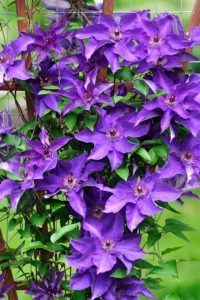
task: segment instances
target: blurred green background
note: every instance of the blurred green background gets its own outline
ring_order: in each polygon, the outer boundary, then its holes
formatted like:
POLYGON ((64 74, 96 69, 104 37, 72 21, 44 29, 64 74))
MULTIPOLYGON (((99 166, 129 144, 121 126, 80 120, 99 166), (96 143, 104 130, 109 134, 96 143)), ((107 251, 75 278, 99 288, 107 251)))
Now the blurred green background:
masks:
MULTIPOLYGON (((166 218, 176 218, 184 222, 193 227, 195 231, 186 234, 190 242, 186 242, 170 234, 166 235, 161 241, 160 246, 161 251, 167 249, 165 248, 184 247, 179 250, 165 256, 165 260, 182 259, 186 261, 178 263, 178 278, 166 276, 162 276, 163 282, 163 289, 155 289, 156 300, 200 300, 200 204, 197 200, 189 199, 184 199, 184 205, 182 206, 176 202, 171 205, 176 209, 182 213, 178 215, 168 211, 163 212, 160 221, 162 224, 166 218)), ((115 0, 115 11, 125 11, 149 9, 155 14, 159 12, 172 12, 179 16, 186 30, 195 1, 196 0, 115 0)), ((13 0, 2 0, 0 3, 0 43, 10 42, 13 38, 17 36, 17 19, 15 13, 15 8, 12 4, 13 0), (4 34, 1 33, 3 28, 4 34)), ((12 99, 7 97, 5 92, 0 92, 0 109, 5 107, 12 113, 15 124, 19 122, 19 120, 12 99)), ((21 242, 15 236, 15 232, 7 232, 7 224, 1 222, 0 225, 6 238, 9 242, 10 247, 14 247, 21 242)), ((43 24, 49 22, 45 20, 44 11, 42 10, 35 15, 35 20, 41 21, 43 24)), ((29 296, 19 293, 19 300, 26 300, 31 299, 29 296)), ((199 63, 196 63, 194 68, 199 67, 199 63)), ((149 256, 149 261, 153 261, 151 256, 149 256)), ((16 279, 17 277, 17 271, 15 271, 16 279)), ((23 97, 21 96, 21 101, 23 101, 23 97)))

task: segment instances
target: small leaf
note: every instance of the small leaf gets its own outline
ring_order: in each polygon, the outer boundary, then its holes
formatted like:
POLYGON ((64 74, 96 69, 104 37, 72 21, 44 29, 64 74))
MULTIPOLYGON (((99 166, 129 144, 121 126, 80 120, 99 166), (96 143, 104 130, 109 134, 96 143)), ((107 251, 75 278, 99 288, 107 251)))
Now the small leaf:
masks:
POLYGON ((148 152, 147 152, 145 148, 139 148, 136 152, 136 154, 143 158, 145 160, 149 162, 151 162, 151 157, 148 152))
POLYGON ((129 171, 128 167, 122 167, 118 169, 117 168, 116 172, 120 178, 124 179, 126 182, 129 176, 129 171))
POLYGON ((53 86, 47 86, 43 87, 43 89, 48 90, 60 90, 60 87, 58 86, 51 85, 53 86))
POLYGON ((42 249, 46 250, 47 248, 46 244, 45 246, 41 241, 36 241, 32 242, 25 247, 26 252, 27 251, 29 250, 42 249))
POLYGON ((38 94, 38 95, 42 95, 53 94, 53 92, 49 90, 41 90, 38 94))
POLYGON ((152 247, 161 237, 161 233, 156 229, 153 229, 149 232, 147 240, 147 245, 148 247, 152 247))
POLYGON ((167 295, 164 299, 165 300, 181 300, 177 294, 169 294, 171 295, 167 295))
POLYGON ((24 151, 25 149, 26 151, 26 144, 24 140, 23 141, 20 137, 13 135, 8 135, 10 134, 6 135, 4 139, 3 139, 6 144, 9 145, 16 147, 16 148, 24 151))
POLYGON ((73 224, 67 225, 63 227, 62 227, 57 231, 51 235, 50 239, 52 243, 54 243, 61 238, 67 233, 74 230, 75 229, 76 229, 79 224, 80 223, 77 223, 73 224))
POLYGON ((171 260, 173 261, 163 262, 159 265, 161 266, 157 266, 153 268, 150 272, 150 274, 156 274, 170 276, 177 278, 178 278, 177 263, 175 260, 171 260))
POLYGON ((142 94, 147 95, 149 91, 149 86, 142 80, 138 80, 134 82, 134 88, 137 90, 142 94))
POLYGON ((33 214, 31 218, 31 220, 33 223, 35 225, 40 228, 42 228, 43 225, 46 219, 46 214, 44 213, 41 215, 37 214, 33 214))
POLYGON ((152 100, 159 96, 164 95, 169 93, 165 90, 157 90, 155 94, 151 95, 148 96, 148 99, 151 100, 152 100))
POLYGON ((162 256, 163 256, 170 253, 174 252, 183 248, 183 246, 178 246, 180 247, 168 248, 166 249, 161 252, 162 256))
POLYGON ((161 158, 165 158, 163 159, 167 158, 169 150, 168 151, 168 146, 165 144, 161 144, 163 145, 158 145, 153 147, 154 150, 157 156, 161 158))
POLYGON ((72 131, 74 128, 76 124, 77 120, 77 115, 74 113, 69 113, 65 118, 65 123, 69 130, 72 131))
POLYGON ((97 116, 95 115, 91 115, 89 116, 90 115, 86 116, 84 120, 85 122, 85 126, 91 130, 92 132, 94 129, 94 127, 97 120, 97 116))

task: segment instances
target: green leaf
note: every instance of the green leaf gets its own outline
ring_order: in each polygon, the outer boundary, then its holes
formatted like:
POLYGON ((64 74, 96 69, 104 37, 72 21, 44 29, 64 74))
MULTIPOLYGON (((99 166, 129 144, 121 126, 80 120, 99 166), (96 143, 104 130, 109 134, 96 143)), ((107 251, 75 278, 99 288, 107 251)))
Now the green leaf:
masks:
POLYGON ((161 144, 163 145, 158 145, 153 147, 154 150, 157 156, 164 159, 167 158, 169 150, 168 151, 168 146, 165 144, 161 144))
POLYGON ((77 115, 74 113, 69 113, 65 118, 65 123, 69 130, 72 131, 74 128, 76 124, 77 120, 77 115))
POLYGON ((60 90, 60 88, 61 87, 57 86, 51 85, 53 86, 44 86, 43 89, 48 90, 60 90))
POLYGON ((154 267, 155 266, 150 263, 144 260, 138 260, 140 261, 136 261, 135 266, 141 269, 150 269, 154 267))
POLYGON ((34 214, 31 216, 31 220, 33 224, 40 228, 42 228, 43 225, 46 219, 46 215, 44 212, 42 215, 38 214, 34 214))
POLYGON ((61 238, 67 233, 74 230, 75 229, 76 229, 79 224, 80 223, 77 223, 73 224, 67 225, 63 227, 62 227, 57 231, 51 235, 50 239, 52 243, 54 243, 61 238))
POLYGON ((187 237, 182 233, 185 231, 194 231, 194 229, 188 225, 178 220, 174 219, 167 219, 165 222, 165 226, 163 228, 164 232, 167 233, 172 233, 182 239, 186 241, 188 241, 187 237))
POLYGON ((161 233, 156 229, 153 229, 148 233, 147 244, 148 247, 152 247, 161 237, 161 233))
POLYGON ((151 100, 152 100, 157 97, 163 95, 167 94, 169 93, 165 90, 164 90, 160 89, 162 90, 157 90, 155 94, 151 95, 148 96, 148 99, 151 100))
POLYGON ((167 295, 164 299, 165 300, 181 300, 177 294, 169 294, 171 295, 167 295))
POLYGON ((128 167, 122 167, 118 169, 117 168, 116 172, 120 178, 124 179, 126 182, 129 176, 129 171, 128 167))
POLYGON ((133 76, 132 70, 128 67, 122 67, 116 74, 116 79, 117 79, 130 82, 131 80, 132 82, 133 76))
POLYGON ((164 287, 160 284, 162 281, 160 278, 155 278, 147 277, 144 281, 146 286, 151 289, 155 289, 157 292, 157 289, 160 289, 164 287))
POLYGON ((110 277, 115 278, 126 278, 127 277, 127 273, 126 269, 122 268, 118 269, 111 274, 110 277))
POLYGON ((149 154, 151 158, 151 164, 154 165, 156 164, 158 160, 155 150, 152 148, 151 150, 150 148, 149 154))
POLYGON ((151 162, 151 157, 145 148, 139 148, 136 152, 136 154, 143 158, 145 161, 151 162))
POLYGON ((147 95, 149 91, 149 86, 142 80, 138 80, 134 82, 134 88, 136 89, 141 93, 145 95, 147 95))
POLYGON ((54 93, 50 90, 42 90, 37 94, 40 95, 44 95, 50 94, 54 93))
POLYGON ((152 269, 149 274, 156 274, 170 276, 177 278, 178 278, 177 263, 175 260, 172 260, 167 262, 162 262, 161 261, 160 266, 157 266, 152 269))
POLYGON ((162 256, 163 256, 170 253, 174 252, 183 248, 183 246, 178 246, 180 247, 168 248, 166 249, 161 252, 162 256))
POLYGON ((9 134, 5 136, 4 139, 3 139, 6 144, 9 145, 16 147, 16 148, 24 151, 25 149, 26 151, 26 145, 25 141, 21 139, 21 138, 17 136, 11 135, 10 136, 9 134))
POLYGON ((46 250, 48 249, 46 245, 45 245, 40 241, 35 241, 30 243, 25 247, 26 252, 27 251, 29 250, 42 249, 46 250))
POLYGON ((97 119, 97 115, 87 115, 84 120, 85 124, 85 126, 91 130, 92 131, 94 130, 94 126, 95 126, 97 119))
POLYGON ((159 201, 155 202, 161 207, 162 207, 174 213, 179 214, 180 214, 180 212, 176 210, 172 207, 168 204, 170 203, 159 201))

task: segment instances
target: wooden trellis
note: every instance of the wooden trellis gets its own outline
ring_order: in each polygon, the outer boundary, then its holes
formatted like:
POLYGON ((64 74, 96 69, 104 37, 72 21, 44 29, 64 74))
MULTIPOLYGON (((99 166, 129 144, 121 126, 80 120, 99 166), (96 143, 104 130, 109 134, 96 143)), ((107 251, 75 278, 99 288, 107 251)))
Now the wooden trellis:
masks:
MULTIPOLYGON (((8 300, 18 300, 17 290, 25 290, 28 286, 21 285, 20 282, 15 282, 13 278, 12 272, 10 268, 8 268, 4 271, 6 271, 5 279, 4 281, 5 285, 14 285, 13 289, 8 292, 8 300)), ((26 32, 28 29, 27 13, 25 0, 15 0, 16 4, 16 13, 18 17, 24 17, 24 19, 18 19, 18 26, 19 32, 26 32)), ((188 32, 190 32, 194 26, 200 26, 200 0, 196 0, 196 2, 192 11, 191 17, 188 26, 188 32)), ((34 103, 31 95, 26 93, 25 98, 26 96, 26 104, 28 119, 34 118, 35 114, 34 103)), ((112 15, 114 10, 114 0, 103 0, 103 7, 102 12, 108 15, 112 15)), ((6 253, 7 246, 5 241, 4 241, 2 233, 0 229, 0 253, 6 253)), ((107 72, 106 68, 101 68, 99 72, 99 80, 104 81, 106 80, 106 76, 107 72)), ((2 87, 0 87, 0 91, 7 91, 14 90, 19 90, 19 87, 15 87, 9 84, 2 87)), ((28 69, 31 69, 31 54, 22 56, 25 62, 28 69)), ((44 224, 43 228, 41 229, 41 233, 47 232, 47 224, 44 224)), ((128 89, 130 89, 130 85, 128 83, 128 89)), ((188 49, 189 53, 192 49, 188 49)), ((37 209, 40 211, 40 208, 37 209)))

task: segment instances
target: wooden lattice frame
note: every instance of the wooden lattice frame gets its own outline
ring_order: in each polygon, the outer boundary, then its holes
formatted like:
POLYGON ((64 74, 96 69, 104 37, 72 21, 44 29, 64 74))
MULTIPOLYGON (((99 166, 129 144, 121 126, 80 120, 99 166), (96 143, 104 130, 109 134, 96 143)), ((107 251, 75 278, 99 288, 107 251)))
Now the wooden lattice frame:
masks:
MULTIPOLYGON (((17 290, 25 290, 28 286, 21 285, 20 282, 15 282, 13 278, 12 272, 10 268, 8 268, 4 271, 6 271, 5 279, 4 281, 5 285, 14 285, 13 289, 8 292, 8 300, 18 300, 17 290)), ((27 13, 25 0, 15 0, 16 4, 16 13, 18 17, 24 17, 24 19, 18 19, 18 26, 19 32, 27 32, 28 30, 27 13)), ((200 26, 200 0, 196 0, 191 16, 188 27, 188 32, 190 32, 194 26, 200 26)), ((33 99, 31 99, 31 95, 26 94, 26 104, 28 119, 34 118, 35 112, 33 103, 33 99)), ((114 10, 114 0, 103 0, 103 7, 102 12, 108 15, 112 15, 114 10)), ((0 229, 0 253, 6 253, 6 244, 3 238, 3 235, 0 229)), ((99 72, 99 80, 104 81, 106 80, 107 71, 105 68, 101 68, 99 72)), ((23 58, 25 61, 27 68, 31 68, 31 55, 24 55, 23 58)), ((0 91, 9 91, 13 88, 17 88, 7 85, 6 86, 0 87, 0 91)), ((47 226, 45 223, 41 231, 43 233, 47 231, 47 226)), ((129 84, 127 84, 129 91, 131 88, 129 84)), ((191 52, 191 49, 188 49, 188 52, 191 52)), ((40 208, 37 209, 40 211, 40 208)), ((42 255, 41 258, 42 260, 42 255)))

